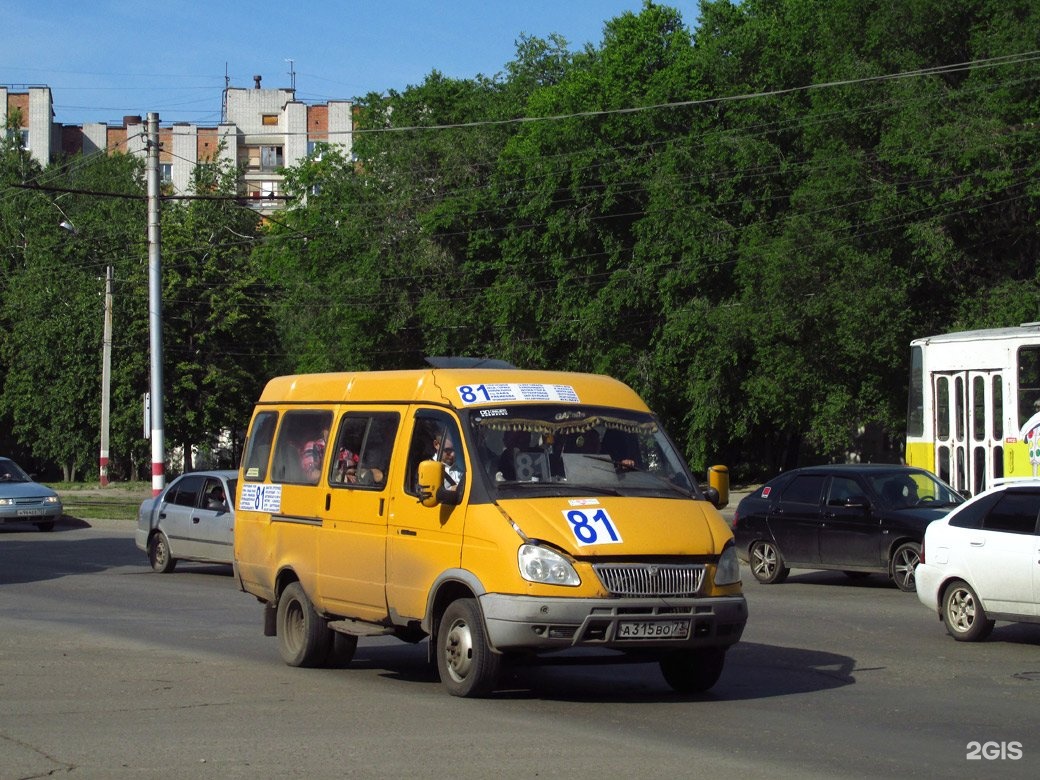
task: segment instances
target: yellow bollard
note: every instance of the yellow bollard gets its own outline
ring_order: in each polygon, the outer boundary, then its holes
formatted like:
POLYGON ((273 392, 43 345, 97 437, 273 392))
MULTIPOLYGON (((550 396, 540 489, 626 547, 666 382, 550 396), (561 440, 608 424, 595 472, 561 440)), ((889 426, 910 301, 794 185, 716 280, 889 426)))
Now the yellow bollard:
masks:
POLYGON ((728 468, 723 465, 715 465, 708 468, 709 486, 715 488, 719 495, 719 501, 718 508, 720 509, 728 505, 729 497, 729 479, 728 468))

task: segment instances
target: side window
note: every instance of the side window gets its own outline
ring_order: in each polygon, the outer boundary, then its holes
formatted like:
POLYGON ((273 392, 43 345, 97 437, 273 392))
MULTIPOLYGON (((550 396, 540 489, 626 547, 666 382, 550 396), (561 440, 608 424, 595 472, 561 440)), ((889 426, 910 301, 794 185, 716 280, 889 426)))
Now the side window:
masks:
POLYGON ((953 527, 976 529, 982 528, 983 520, 985 516, 1001 497, 1001 493, 997 492, 979 498, 966 506, 951 517, 948 524, 953 527))
POLYGON ((227 511, 229 506, 229 502, 223 485, 220 479, 213 477, 206 478, 206 481, 201 496, 201 508, 217 511, 227 511))
POLYGON ((274 482, 315 485, 319 482, 326 453, 326 444, 332 419, 332 411, 300 410, 287 412, 283 415, 274 450, 271 478, 274 482))
POLYGON ((247 443, 243 460, 244 466, 244 476, 247 481, 263 481, 266 477, 272 444, 277 423, 278 416, 276 412, 263 412, 256 415, 247 443))
POLYGON ((444 489, 457 490, 460 485, 464 485, 465 466, 458 426, 451 416, 442 412, 431 410, 421 410, 416 413, 414 426, 409 446, 405 476, 405 491, 412 495, 418 495, 417 487, 418 465, 424 460, 438 460, 444 463, 445 469, 444 489))
POLYGON ((200 489, 204 481, 203 477, 190 475, 181 479, 167 500, 170 503, 182 506, 194 508, 198 506, 197 502, 200 489))
POLYGON ((801 475, 794 479, 783 492, 780 500, 785 504, 794 503, 819 505, 824 484, 827 478, 825 475, 801 475))
POLYGON ((863 489, 856 480, 848 477, 836 476, 831 479, 828 491, 826 503, 831 506, 842 506, 846 505, 850 499, 854 499, 866 501, 863 489))
POLYGON ((341 420, 335 443, 335 456, 329 459, 329 484, 353 487, 373 487, 383 488, 391 460, 392 449, 399 423, 399 415, 391 412, 381 413, 347 413, 341 420))
POLYGON ((1037 530, 1037 520, 1040 513, 1040 493, 1012 491, 1006 491, 1001 498, 986 516, 983 525, 985 530, 1022 534, 1035 534, 1037 530))

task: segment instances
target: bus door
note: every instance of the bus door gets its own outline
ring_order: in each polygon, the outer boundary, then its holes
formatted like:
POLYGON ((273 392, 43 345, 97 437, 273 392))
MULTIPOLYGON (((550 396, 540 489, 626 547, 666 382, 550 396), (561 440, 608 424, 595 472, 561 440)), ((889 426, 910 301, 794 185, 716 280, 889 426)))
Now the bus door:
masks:
POLYGON ((936 372, 932 374, 934 406, 935 456, 935 473, 957 490, 975 495, 992 483, 992 478, 1003 476, 1003 398, 1002 377, 1000 371, 980 371, 936 372))

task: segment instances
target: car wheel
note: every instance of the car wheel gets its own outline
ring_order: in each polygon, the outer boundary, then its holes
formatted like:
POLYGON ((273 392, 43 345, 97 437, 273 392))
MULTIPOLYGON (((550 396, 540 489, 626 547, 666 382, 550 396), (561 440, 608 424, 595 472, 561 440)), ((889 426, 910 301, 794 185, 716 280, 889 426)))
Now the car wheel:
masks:
POLYGON ((36 524, 37 529, 42 532, 49 532, 54 530, 55 525, 55 521, 45 521, 37 523, 36 524))
POLYGON ((154 571, 161 573, 168 573, 173 571, 176 565, 176 560, 171 554, 168 540, 163 532, 159 531, 153 535, 148 553, 150 563, 154 571))
POLYGON ((901 591, 908 592, 916 592, 915 570, 920 561, 920 544, 913 542, 906 542, 897 547, 892 557, 890 567, 890 577, 901 591))
POLYGON ((463 697, 479 697, 490 693, 497 682, 502 658, 492 651, 487 641, 479 608, 473 599, 463 598, 453 602, 447 607, 439 623, 436 642, 437 665, 441 681, 452 695, 463 697))
POLYGON ((957 641, 979 641, 985 639, 991 632, 994 626, 994 621, 988 618, 982 605, 972 588, 965 582, 956 580, 945 591, 942 603, 942 616, 948 632, 957 641))
POLYGON ((713 687, 720 677, 725 663, 725 650, 721 648, 702 648, 698 649, 676 651, 661 658, 659 664, 666 682, 678 693, 701 693, 713 687))
POLYGON ((774 543, 767 541, 758 541, 753 544, 750 550, 749 560, 753 575, 759 582, 766 584, 781 583, 787 576, 790 570, 785 566, 780 552, 774 543))
POLYGON ((311 668, 323 665, 328 657, 333 638, 326 621, 317 614, 299 582, 292 582, 285 589, 278 600, 276 629, 279 640, 279 649, 284 661, 290 666, 311 668))

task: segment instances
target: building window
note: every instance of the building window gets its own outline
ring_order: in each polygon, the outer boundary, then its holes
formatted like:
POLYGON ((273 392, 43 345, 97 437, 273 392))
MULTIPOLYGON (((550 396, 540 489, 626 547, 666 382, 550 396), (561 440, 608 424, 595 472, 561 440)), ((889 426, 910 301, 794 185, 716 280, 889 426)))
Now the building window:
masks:
POLYGON ((265 126, 277 126, 279 118, 277 114, 263 114, 262 117, 262 124, 265 126))
POLYGON ((172 183, 172 179, 173 167, 172 163, 160 163, 159 169, 160 177, 160 182, 163 184, 168 184, 172 183))
POLYGON ((261 153, 260 168, 266 171, 274 170, 284 166, 283 146, 262 146, 260 149, 261 153))
POLYGON ((20 132, 20 142, 22 150, 30 150, 30 137, 28 129, 22 129, 20 132))

